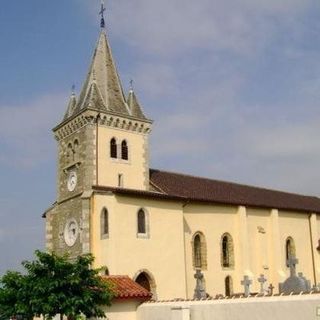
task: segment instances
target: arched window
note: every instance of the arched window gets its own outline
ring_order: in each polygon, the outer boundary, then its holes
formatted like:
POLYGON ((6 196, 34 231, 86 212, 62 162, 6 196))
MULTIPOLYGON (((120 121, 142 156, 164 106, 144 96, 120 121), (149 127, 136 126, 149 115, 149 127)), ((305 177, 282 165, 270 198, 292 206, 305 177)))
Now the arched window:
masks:
POLYGON ((201 268, 202 264, 201 249, 201 241, 200 236, 199 234, 195 236, 194 241, 194 257, 195 263, 194 263, 196 268, 201 268))
POLYGON ((288 267, 288 260, 296 256, 296 253, 294 241, 292 237, 288 237, 286 240, 285 248, 286 250, 286 264, 288 267))
POLYGON ((232 238, 230 234, 226 233, 227 234, 222 235, 221 246, 221 264, 223 268, 227 268, 234 267, 234 253, 233 242, 232 238))
POLYGON ((101 238, 105 238, 108 237, 109 231, 109 230, 108 212, 106 208, 104 208, 101 213, 100 224, 101 222, 101 238))
POLYGON ((146 216, 144 210, 140 209, 138 212, 137 220, 138 226, 138 234, 146 234, 146 216))
POLYGON ((206 258, 206 243, 204 235, 199 232, 194 235, 192 244, 193 248, 192 253, 193 251, 193 265, 195 269, 205 269, 207 265, 206 258))
POLYGON ((110 142, 110 157, 113 158, 117 158, 117 148, 116 139, 114 138, 112 138, 110 142))
POLYGON ((128 146, 126 140, 123 140, 121 144, 121 158, 124 160, 128 160, 128 146))
POLYGON ((233 289, 232 280, 231 276, 227 276, 225 279, 225 296, 227 296, 227 297, 232 295, 233 293, 233 289))

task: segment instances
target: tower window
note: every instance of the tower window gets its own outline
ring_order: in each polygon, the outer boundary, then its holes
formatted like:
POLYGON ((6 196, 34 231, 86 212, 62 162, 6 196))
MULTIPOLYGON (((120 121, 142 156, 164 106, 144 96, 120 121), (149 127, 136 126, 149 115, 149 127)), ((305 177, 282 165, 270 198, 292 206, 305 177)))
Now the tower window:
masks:
POLYGON ((77 139, 74 141, 73 159, 74 161, 78 159, 79 157, 79 143, 77 139))
POLYGON ((109 232, 109 227, 108 214, 108 210, 105 208, 104 207, 101 213, 101 217, 100 221, 101 227, 101 238, 106 238, 108 236, 109 232))
POLYGON ((126 141, 124 139, 121 144, 121 158, 124 160, 128 160, 128 146, 126 141))
POLYGON ((110 142, 110 157, 113 158, 117 158, 117 148, 116 139, 114 138, 112 138, 110 142))
POLYGON ((124 183, 123 185, 123 174, 118 174, 118 187, 123 187, 124 183))

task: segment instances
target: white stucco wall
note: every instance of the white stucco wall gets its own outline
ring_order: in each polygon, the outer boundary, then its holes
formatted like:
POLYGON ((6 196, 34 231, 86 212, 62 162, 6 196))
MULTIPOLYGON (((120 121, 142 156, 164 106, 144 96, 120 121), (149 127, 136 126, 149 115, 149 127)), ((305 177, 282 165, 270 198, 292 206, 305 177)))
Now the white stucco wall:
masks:
POLYGON ((149 303, 141 305, 138 309, 137 314, 137 320, 259 320, 315 320, 320 318, 317 314, 320 310, 320 295, 306 295, 302 296, 269 297, 259 298, 248 298, 229 300, 195 301, 156 303, 149 303))

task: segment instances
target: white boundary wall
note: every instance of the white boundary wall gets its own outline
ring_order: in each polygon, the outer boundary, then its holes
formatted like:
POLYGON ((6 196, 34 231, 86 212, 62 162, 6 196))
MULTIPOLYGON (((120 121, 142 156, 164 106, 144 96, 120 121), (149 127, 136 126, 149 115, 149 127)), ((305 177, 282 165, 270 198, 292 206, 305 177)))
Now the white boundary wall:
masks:
POLYGON ((320 294, 312 295, 286 296, 278 296, 254 298, 231 299, 198 301, 164 302, 148 303, 142 304, 137 311, 137 320, 320 320, 320 294))

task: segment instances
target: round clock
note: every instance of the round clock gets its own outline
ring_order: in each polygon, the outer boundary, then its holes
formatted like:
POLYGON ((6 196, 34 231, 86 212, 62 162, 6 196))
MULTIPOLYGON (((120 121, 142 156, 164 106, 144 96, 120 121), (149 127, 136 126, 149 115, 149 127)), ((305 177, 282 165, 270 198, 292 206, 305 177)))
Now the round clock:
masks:
POLYGON ((75 189, 77 182, 77 175, 75 171, 74 171, 70 172, 70 173, 68 177, 67 184, 68 189, 70 192, 75 190, 75 189))
POLYGON ((77 239, 79 232, 79 228, 77 223, 75 219, 71 219, 66 223, 64 231, 64 239, 66 244, 70 247, 74 245, 77 239))

